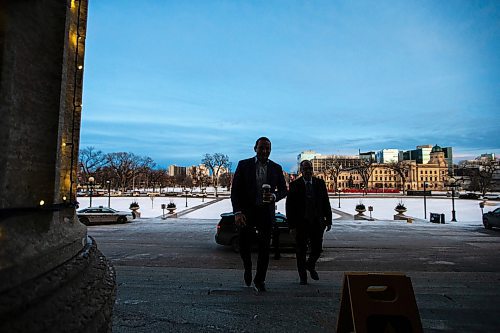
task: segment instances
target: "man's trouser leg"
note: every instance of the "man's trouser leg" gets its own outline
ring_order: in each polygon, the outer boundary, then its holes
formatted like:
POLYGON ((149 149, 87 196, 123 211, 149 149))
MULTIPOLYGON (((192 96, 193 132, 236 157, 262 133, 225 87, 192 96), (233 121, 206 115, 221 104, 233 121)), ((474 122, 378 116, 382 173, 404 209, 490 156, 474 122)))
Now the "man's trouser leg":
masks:
POLYGON ((254 227, 248 226, 241 227, 239 231, 239 235, 240 257, 242 258, 243 264, 245 270, 250 270, 251 272, 252 266, 251 255, 252 241, 254 234, 254 227))
POLYGON ((297 269, 301 280, 307 280, 306 263, 307 242, 308 236, 306 230, 302 230, 298 228, 296 230, 296 251, 297 269))
POLYGON ((320 256, 322 249, 324 227, 320 226, 316 226, 311 230, 310 235, 311 251, 309 257, 307 261, 307 267, 311 269, 315 269, 315 267, 316 263, 320 256))
POLYGON ((262 283, 266 281, 265 280, 269 262, 270 247, 271 231, 270 227, 259 228, 259 226, 257 230, 258 252, 257 270, 255 276, 254 281, 258 283, 262 283))

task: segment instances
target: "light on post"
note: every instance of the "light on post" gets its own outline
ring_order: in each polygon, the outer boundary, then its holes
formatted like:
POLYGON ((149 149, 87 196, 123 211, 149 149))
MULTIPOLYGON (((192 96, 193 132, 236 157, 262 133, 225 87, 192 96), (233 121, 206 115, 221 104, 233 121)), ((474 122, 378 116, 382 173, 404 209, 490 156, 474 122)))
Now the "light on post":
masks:
POLYGON ((89 177, 88 181, 90 185, 90 193, 89 191, 90 199, 90 205, 88 206, 92 207, 92 203, 93 189, 94 181, 95 181, 94 177, 90 176, 92 177, 89 177))
POLYGON ((110 180, 107 180, 106 183, 107 183, 108 191, 108 208, 110 208, 110 182, 111 184, 110 180))
POLYGON ((452 196, 452 217, 451 221, 453 222, 457 222, 456 217, 455 207, 454 205, 455 189, 457 186, 456 180, 453 176, 449 178, 448 182, 448 186, 451 187, 452 193, 451 198, 452 196))
POLYGON ((424 192, 423 191, 424 198, 424 219, 426 219, 426 190, 428 185, 426 181, 423 182, 423 186, 424 192))

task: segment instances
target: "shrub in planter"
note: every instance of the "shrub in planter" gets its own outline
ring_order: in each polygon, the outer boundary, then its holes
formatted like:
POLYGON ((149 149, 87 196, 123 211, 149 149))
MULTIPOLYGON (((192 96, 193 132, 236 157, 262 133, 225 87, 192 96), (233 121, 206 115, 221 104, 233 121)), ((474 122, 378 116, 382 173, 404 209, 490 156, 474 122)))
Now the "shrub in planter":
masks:
POLYGON ((137 201, 134 201, 130 204, 129 209, 133 210, 135 209, 139 209, 140 207, 137 201))
POLYGON ((403 203, 401 202, 400 202, 396 205, 395 210, 405 210, 407 209, 403 203))
POLYGON ((358 203, 355 208, 357 210, 366 210, 366 208, 364 204, 362 203, 358 203))

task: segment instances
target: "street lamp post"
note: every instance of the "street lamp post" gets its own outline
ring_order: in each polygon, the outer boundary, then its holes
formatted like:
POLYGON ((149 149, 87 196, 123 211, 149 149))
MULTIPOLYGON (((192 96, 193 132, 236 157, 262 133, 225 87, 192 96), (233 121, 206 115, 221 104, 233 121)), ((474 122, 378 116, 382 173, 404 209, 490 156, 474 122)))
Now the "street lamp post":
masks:
POLYGON ((186 188, 184 192, 185 192, 185 207, 188 207, 187 197, 188 191, 186 188))
POLYGON ((90 184, 90 193, 89 191, 90 198, 90 207, 92 207, 92 203, 93 189, 93 185, 95 180, 94 177, 90 176, 88 180, 90 184))
POLYGON ((203 188, 201 189, 202 197, 202 202, 204 202, 205 194, 205 188, 203 188))
POLYGON ((106 183, 107 183, 108 191, 108 208, 110 208, 110 184, 111 184, 110 180, 107 180, 106 183))
POLYGON ((427 185, 428 185, 426 181, 423 182, 424 194, 424 219, 426 219, 426 191, 427 185))
POLYGON ((456 217, 455 207, 454 203, 455 191, 456 186, 457 188, 456 180, 454 177, 450 177, 448 181, 448 186, 451 187, 452 191, 452 217, 451 221, 453 222, 457 222, 456 217))
POLYGON ((340 189, 337 188, 338 194, 338 208, 341 208, 340 195, 340 189))

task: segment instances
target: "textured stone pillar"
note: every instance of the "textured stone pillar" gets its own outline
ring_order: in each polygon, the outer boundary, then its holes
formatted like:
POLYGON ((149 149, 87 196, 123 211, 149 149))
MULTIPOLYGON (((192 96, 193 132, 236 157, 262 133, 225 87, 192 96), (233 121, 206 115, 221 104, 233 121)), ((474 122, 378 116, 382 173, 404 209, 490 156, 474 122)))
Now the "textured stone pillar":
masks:
POLYGON ((87 0, 0 0, 0 258, 0 331, 18 330, 23 331, 43 330, 43 323, 77 322, 76 330, 85 330, 89 322, 94 322, 94 328, 108 327, 115 293, 114 270, 86 235, 86 227, 79 222, 75 214, 76 174, 78 156, 85 41, 87 13, 87 0), (103 299, 97 301, 101 306, 86 314, 86 320, 69 317, 81 315, 78 309, 88 307, 90 300, 81 296, 85 289, 92 296, 92 289, 99 289, 103 299), (29 312, 29 320, 38 324, 28 327, 24 317, 29 312), (95 319, 93 314, 101 318, 102 323, 95 319))

